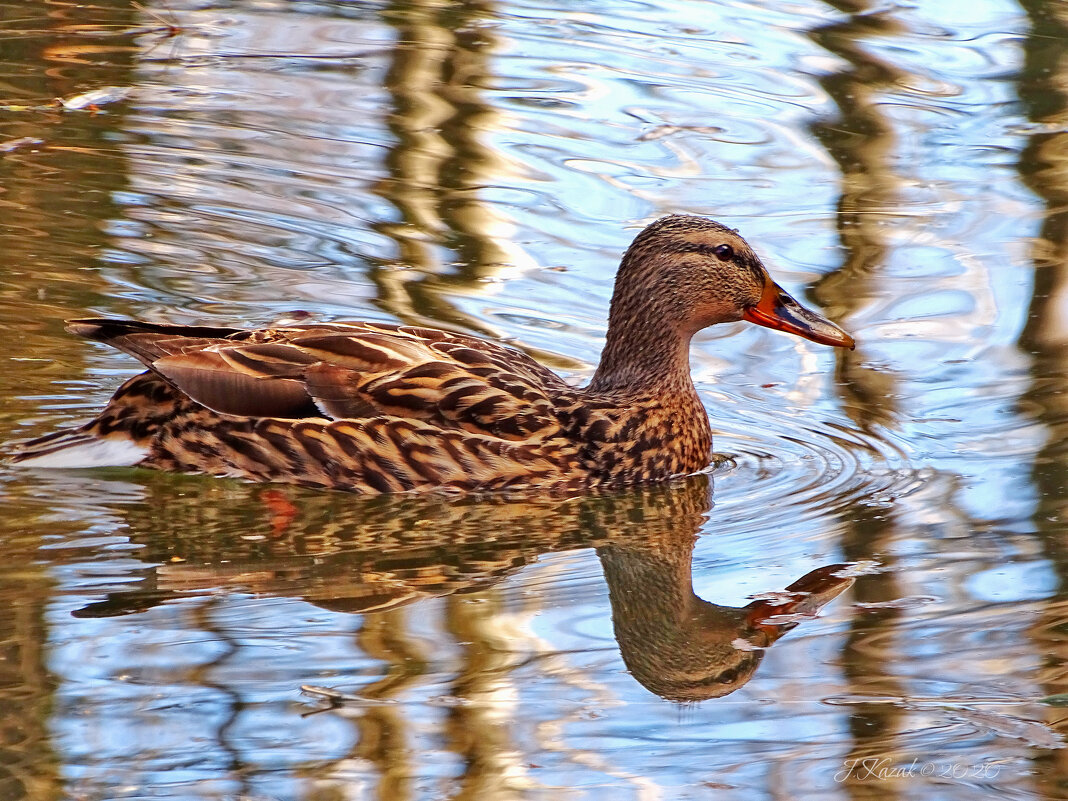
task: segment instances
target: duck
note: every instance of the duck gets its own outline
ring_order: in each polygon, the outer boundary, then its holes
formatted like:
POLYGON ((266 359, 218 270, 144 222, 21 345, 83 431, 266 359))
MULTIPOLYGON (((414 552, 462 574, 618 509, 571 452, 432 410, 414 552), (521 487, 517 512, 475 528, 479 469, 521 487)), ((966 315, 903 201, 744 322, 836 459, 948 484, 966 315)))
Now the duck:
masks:
POLYGON ((371 494, 417 492, 573 491, 649 484, 705 471, 713 459, 710 421, 690 375, 689 350, 692 335, 712 325, 743 320, 829 346, 854 349, 854 339, 831 320, 797 302, 773 280, 760 258, 737 231, 706 217, 677 214, 658 219, 639 232, 621 259, 610 304, 605 346, 589 385, 577 388, 520 350, 466 334, 383 322, 308 322, 256 329, 161 324, 120 319, 69 320, 68 332, 118 348, 140 361, 146 370, 123 383, 93 421, 31 440, 16 450, 10 461, 26 467, 137 467, 371 494))

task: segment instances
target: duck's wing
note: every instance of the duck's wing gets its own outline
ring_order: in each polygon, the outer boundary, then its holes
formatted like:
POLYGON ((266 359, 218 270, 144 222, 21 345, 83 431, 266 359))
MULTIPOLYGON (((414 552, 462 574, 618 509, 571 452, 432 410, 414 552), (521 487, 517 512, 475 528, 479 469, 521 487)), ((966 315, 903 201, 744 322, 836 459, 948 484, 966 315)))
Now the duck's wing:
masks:
POLYGON ((380 416, 400 417, 510 440, 529 440, 557 432, 556 403, 575 394, 560 378, 522 352, 473 337, 430 329, 375 323, 308 324, 255 330, 157 325, 127 320, 72 320, 68 330, 128 352, 191 399, 219 413, 248 417, 359 419, 380 416))

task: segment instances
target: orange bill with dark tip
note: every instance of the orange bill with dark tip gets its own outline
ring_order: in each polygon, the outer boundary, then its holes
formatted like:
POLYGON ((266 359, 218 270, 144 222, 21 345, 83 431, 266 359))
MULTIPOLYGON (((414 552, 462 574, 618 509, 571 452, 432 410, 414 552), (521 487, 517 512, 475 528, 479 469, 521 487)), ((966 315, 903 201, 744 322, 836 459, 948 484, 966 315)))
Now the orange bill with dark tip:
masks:
POLYGON ((794 334, 817 343, 854 349, 855 341, 851 336, 835 324, 821 315, 801 305, 773 281, 766 279, 762 296, 757 304, 746 309, 743 314, 743 319, 762 326, 794 334))

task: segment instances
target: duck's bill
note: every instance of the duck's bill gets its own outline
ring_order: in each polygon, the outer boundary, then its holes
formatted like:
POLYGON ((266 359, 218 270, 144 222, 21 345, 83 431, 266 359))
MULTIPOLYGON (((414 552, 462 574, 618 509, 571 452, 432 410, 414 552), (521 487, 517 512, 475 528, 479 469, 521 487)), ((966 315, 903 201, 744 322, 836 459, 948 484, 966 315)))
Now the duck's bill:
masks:
POLYGON ((854 349, 855 341, 851 336, 835 324, 821 315, 802 306, 772 280, 768 279, 765 283, 763 294, 759 302, 744 312, 743 319, 759 325, 797 335, 817 343, 854 349))

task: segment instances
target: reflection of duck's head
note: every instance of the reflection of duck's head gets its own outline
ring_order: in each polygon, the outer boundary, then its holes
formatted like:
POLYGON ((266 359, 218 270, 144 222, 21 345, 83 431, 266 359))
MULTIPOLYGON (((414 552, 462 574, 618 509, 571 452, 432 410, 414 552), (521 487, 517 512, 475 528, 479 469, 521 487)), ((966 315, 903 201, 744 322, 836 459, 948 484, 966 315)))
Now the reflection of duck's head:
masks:
POLYGON ((673 701, 694 702, 724 696, 750 681, 766 649, 797 624, 799 617, 810 616, 854 582, 841 574, 843 565, 832 565, 811 572, 771 599, 759 600, 740 608, 716 605, 699 598, 692 590, 690 549, 653 543, 638 545, 607 545, 599 550, 609 588, 615 634, 624 661, 634 678, 655 694, 673 701))

